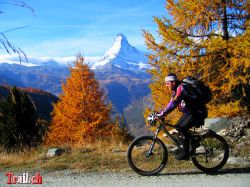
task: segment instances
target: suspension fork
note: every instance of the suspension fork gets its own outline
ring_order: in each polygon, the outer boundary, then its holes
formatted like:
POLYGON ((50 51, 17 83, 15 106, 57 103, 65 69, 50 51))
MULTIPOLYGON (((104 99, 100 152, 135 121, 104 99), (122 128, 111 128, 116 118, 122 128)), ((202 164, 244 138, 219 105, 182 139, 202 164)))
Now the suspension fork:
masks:
POLYGON ((155 142, 159 133, 160 132, 162 127, 160 126, 162 125, 160 125, 154 135, 152 145, 151 143, 150 148, 147 154, 147 156, 151 156, 152 154, 153 148, 155 144, 155 142))

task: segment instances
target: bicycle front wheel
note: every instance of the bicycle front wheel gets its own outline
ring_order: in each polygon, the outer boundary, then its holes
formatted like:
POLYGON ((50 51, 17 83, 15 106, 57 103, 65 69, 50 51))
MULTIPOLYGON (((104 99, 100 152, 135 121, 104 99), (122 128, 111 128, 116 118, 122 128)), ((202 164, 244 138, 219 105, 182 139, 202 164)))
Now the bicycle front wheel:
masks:
POLYGON ((134 140, 129 146, 127 154, 128 162, 131 168, 136 172, 141 175, 153 175, 158 173, 159 172, 164 168, 167 163, 168 156, 167 149, 163 142, 160 139, 156 138, 155 141, 153 136, 143 136, 134 140))
POLYGON ((224 138, 214 133, 212 133, 202 136, 202 140, 200 142, 200 146, 198 147, 194 147, 192 151, 192 156, 193 154, 192 160, 195 166, 201 170, 205 172, 214 172, 222 168, 226 163, 228 159, 229 155, 229 147, 224 138))

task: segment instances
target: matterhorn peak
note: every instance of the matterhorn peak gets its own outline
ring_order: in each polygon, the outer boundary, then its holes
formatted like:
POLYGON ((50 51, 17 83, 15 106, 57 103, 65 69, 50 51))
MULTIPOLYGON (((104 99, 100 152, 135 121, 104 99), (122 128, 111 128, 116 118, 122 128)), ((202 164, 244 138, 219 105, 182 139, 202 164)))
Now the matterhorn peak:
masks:
POLYGON ((105 56, 106 57, 112 58, 116 56, 121 52, 123 48, 126 48, 131 47, 130 44, 129 44, 127 39, 126 36, 121 33, 118 33, 112 46, 106 53, 105 56))
POLYGON ((122 33, 118 33, 116 37, 114 42, 112 46, 105 54, 102 58, 97 59, 92 62, 89 61, 89 64, 91 64, 92 69, 100 68, 105 67, 105 68, 109 67, 113 67, 115 66, 119 68, 130 70, 148 69, 147 60, 147 56, 146 58, 145 53, 137 49, 131 45, 129 43, 126 37, 122 33))
POLYGON ((116 42, 122 44, 120 45, 125 45, 123 44, 127 45, 128 44, 128 40, 127 40, 126 36, 121 33, 118 33, 116 38, 115 41, 116 42))

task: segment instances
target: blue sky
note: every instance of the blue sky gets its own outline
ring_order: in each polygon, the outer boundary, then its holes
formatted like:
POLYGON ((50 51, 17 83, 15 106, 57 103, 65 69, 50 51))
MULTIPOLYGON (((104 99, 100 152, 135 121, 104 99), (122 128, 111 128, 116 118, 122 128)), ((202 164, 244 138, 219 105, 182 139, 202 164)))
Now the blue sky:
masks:
POLYGON ((112 44, 117 34, 122 33, 127 37, 129 42, 134 46, 142 50, 147 51, 142 33, 142 28, 150 31, 156 33, 156 26, 153 20, 153 16, 166 16, 165 4, 165 0, 76 0, 25 0, 34 10, 34 14, 29 9, 12 6, 14 2, 19 0, 0 0, 0 9, 1 13, 0 26, 0 33, 15 28, 26 26, 27 27, 5 33, 11 42, 25 51, 28 56, 56 56, 60 57, 69 56, 73 56, 80 52, 87 56, 102 56, 112 44))

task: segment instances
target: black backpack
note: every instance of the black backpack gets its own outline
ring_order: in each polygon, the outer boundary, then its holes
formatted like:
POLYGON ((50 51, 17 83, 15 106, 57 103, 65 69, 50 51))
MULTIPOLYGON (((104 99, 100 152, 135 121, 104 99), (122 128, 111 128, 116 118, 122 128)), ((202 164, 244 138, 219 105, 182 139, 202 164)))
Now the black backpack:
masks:
POLYGON ((195 93, 199 102, 206 104, 212 100, 212 94, 211 89, 207 86, 201 81, 191 76, 189 76, 184 79, 183 79, 182 83, 187 89, 188 92, 190 90, 192 94, 195 93))

